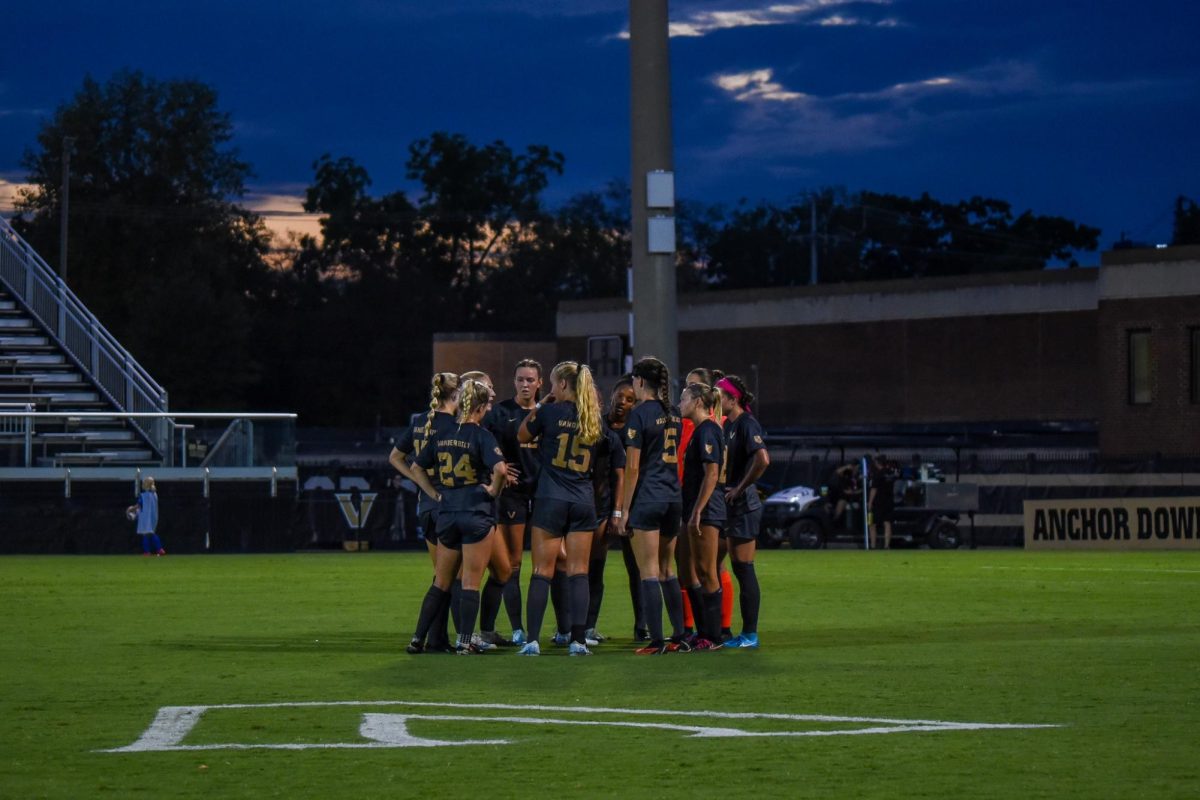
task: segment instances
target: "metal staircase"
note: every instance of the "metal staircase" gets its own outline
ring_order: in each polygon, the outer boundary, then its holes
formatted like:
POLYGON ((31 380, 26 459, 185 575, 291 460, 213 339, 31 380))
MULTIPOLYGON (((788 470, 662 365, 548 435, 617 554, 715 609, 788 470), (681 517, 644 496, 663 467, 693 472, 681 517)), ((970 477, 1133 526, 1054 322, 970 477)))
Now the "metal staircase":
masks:
POLYGON ((71 416, 69 412, 167 412, 167 395, 7 222, 0 217, 0 412, 55 412, 59 417, 34 421, 10 415, 0 417, 0 446, 0 464, 39 466, 161 464, 169 450, 171 421, 167 418, 109 419, 71 416))

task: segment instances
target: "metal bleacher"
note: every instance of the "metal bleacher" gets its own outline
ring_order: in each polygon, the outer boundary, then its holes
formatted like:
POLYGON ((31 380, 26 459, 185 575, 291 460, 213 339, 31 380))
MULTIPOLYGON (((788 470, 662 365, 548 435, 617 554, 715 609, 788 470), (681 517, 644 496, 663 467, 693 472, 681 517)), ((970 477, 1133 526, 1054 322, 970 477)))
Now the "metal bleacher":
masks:
POLYGON ((101 324, 65 284, 4 219, 0 217, 0 466, 57 467, 72 465, 105 466, 161 465, 170 447, 170 420, 161 417, 131 418, 128 413, 167 412, 167 394, 101 324), (102 412, 117 412, 123 416, 104 417, 102 412))

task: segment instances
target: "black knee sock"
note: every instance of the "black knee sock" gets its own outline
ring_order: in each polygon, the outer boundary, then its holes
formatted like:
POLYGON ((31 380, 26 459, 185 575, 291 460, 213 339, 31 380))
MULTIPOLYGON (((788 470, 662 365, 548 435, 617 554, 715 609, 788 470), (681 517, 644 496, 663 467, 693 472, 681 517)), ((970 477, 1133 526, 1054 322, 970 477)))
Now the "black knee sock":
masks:
POLYGON ((675 575, 661 582, 663 599, 672 629, 672 638, 682 637, 684 630, 684 616, 682 600, 682 593, 679 581, 675 575))
POLYGON ((566 590, 567 576, 565 571, 556 570, 551 585, 551 600, 556 620, 556 632, 560 634, 568 634, 570 625, 569 600, 566 590))
POLYGON ((456 631, 461 633, 462 629, 461 610, 461 599, 462 583, 460 579, 456 579, 452 584, 450 598, 451 617, 455 627, 456 631))
POLYGON ((504 584, 489 576, 481 593, 480 610, 480 624, 479 628, 481 632, 495 632, 496 619, 498 615, 504 588, 504 584))
POLYGON ((646 628, 640 594, 640 586, 641 582, 640 575, 633 552, 631 543, 628 537, 622 537, 621 542, 622 553, 629 581, 629 588, 635 621, 635 628, 640 629, 646 628))
POLYGON ((662 611, 663 601, 662 584, 656 579, 641 581, 640 588, 640 594, 643 610, 643 619, 650 632, 652 645, 661 645, 664 641, 662 621, 662 611))
POLYGON ((503 592, 504 602, 510 625, 514 631, 522 629, 522 608, 520 574, 520 567, 513 569, 510 579, 505 583, 503 592))
POLYGON ((585 628, 594 629, 597 625, 598 616, 604 592, 604 570, 606 561, 604 556, 590 560, 588 576, 589 600, 588 609, 585 622, 585 628))
POLYGON ((432 627, 427 635, 427 648, 442 648, 451 646, 448 633, 451 595, 449 591, 443 591, 443 596, 437 610, 432 627))
POLYGON ((756 633, 757 629, 760 603, 761 598, 759 585, 753 562, 733 562, 733 572, 739 583, 739 593, 740 607, 743 624, 742 633, 756 633))
POLYGON ((465 647, 469 645, 474 632, 476 620, 479 612, 481 597, 478 589, 471 590, 461 589, 460 618, 463 626, 459 634, 459 647, 465 647))
POLYGON ((722 602, 723 596, 722 591, 719 587, 715 592, 705 592, 702 596, 702 604, 703 636, 718 644, 721 640, 722 602))
POLYGON ((527 631, 527 640, 532 642, 539 639, 544 615, 551 587, 551 580, 535 574, 530 581, 526 609, 529 627, 527 631))
MULTIPOLYGON (((436 586, 431 586, 427 592, 422 602, 414 638, 424 643, 431 633, 440 608, 444 601, 448 599, 448 594, 436 586)), ((430 638, 429 644, 433 645, 438 643, 435 638, 430 638)))
POLYGON ((568 578, 567 594, 569 599, 571 640, 580 644, 585 644, 586 619, 589 607, 589 582, 587 574, 575 574, 568 578))

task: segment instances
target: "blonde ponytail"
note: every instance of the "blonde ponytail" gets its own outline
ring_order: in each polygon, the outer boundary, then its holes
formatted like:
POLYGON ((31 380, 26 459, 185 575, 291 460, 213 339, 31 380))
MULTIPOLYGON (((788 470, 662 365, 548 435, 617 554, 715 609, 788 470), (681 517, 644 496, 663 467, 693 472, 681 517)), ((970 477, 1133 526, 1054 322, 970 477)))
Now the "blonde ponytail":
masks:
POLYGON ((580 440, 586 445, 591 445, 599 440, 601 432, 601 412, 591 371, 585 364, 578 367, 575 385, 576 401, 580 430, 580 440))

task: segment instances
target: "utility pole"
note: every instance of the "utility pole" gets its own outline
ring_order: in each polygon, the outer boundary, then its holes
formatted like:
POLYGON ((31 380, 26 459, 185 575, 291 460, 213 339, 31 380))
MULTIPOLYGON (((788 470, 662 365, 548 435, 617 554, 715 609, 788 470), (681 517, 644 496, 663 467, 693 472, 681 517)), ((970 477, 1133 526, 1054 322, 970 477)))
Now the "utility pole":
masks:
POLYGON ((668 0, 630 0, 630 18, 632 201, 632 265, 633 347, 635 359, 650 354, 665 362, 674 379, 678 379, 678 337, 675 268, 674 185, 670 85, 668 0))
POLYGON ((68 264, 68 225, 69 203, 70 163, 71 152, 75 139, 74 137, 64 136, 62 152, 62 178, 60 216, 60 251, 59 274, 65 284, 67 278, 68 264))

